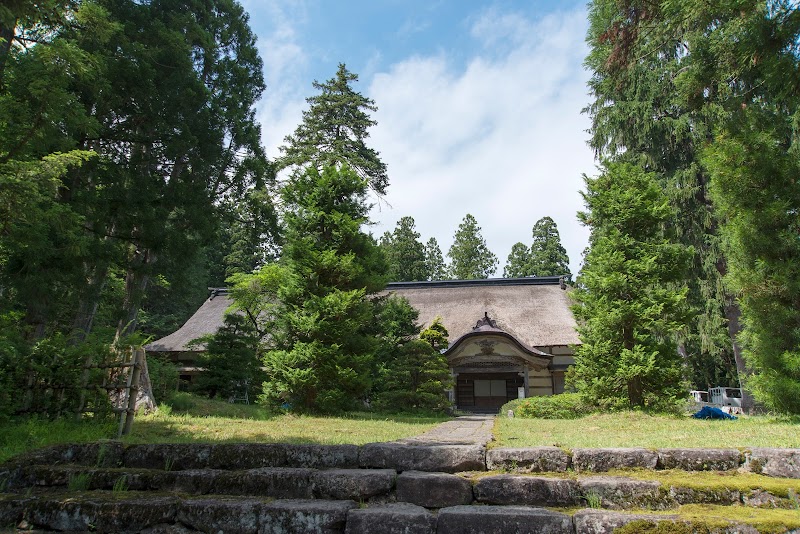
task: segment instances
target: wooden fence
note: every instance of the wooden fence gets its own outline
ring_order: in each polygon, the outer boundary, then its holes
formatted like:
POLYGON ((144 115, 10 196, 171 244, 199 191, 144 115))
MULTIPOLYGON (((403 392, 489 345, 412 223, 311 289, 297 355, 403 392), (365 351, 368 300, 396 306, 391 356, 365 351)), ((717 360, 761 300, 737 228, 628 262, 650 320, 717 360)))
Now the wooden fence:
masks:
POLYGON ((115 351, 99 360, 91 356, 87 357, 79 367, 80 377, 76 380, 74 374, 75 368, 69 369, 61 362, 53 362, 55 368, 60 365, 61 372, 41 366, 28 372, 27 389, 21 413, 35 413, 49 417, 59 417, 72 413, 78 419, 89 413, 100 418, 107 417, 113 414, 119 417, 117 437, 131 433, 142 373, 146 366, 145 350, 139 346, 126 349, 115 351))

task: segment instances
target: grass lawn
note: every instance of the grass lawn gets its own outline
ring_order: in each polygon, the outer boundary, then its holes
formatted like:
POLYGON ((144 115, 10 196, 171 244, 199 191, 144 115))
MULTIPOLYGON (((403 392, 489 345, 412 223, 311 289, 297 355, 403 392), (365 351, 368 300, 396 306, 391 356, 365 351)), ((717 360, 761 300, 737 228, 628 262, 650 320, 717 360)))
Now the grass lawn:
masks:
MULTIPOLYGON (((171 406, 162 406, 157 414, 136 417, 131 434, 122 440, 127 443, 264 442, 335 444, 361 444, 394 440, 423 433, 450 418, 366 413, 353 413, 332 417, 274 414, 259 406, 235 404, 211 400, 180 393, 171 406)), ((33 419, 1 425, 0 430, 0 463, 23 452, 55 444, 91 442, 116 437, 117 422, 99 423, 85 420, 79 422, 69 419, 50 421, 33 419)))
POLYGON ((699 420, 686 416, 651 415, 639 412, 618 412, 620 413, 595 414, 576 419, 533 419, 498 417, 494 430, 496 442, 494 446, 514 447, 555 446, 564 448, 599 447, 635 447, 656 448, 679 447, 737 448, 768 447, 800 448, 800 420, 765 416, 742 416, 735 420, 699 420))

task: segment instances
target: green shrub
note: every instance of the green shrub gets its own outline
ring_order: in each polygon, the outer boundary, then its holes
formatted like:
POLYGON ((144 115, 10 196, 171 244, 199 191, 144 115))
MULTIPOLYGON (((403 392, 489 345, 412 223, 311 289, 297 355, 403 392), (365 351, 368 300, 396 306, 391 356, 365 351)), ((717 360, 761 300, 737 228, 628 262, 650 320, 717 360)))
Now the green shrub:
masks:
POLYGON ((563 393, 550 396, 540 396, 514 400, 507 403, 501 408, 501 413, 505 413, 509 410, 513 411, 516 417, 527 418, 558 419, 573 419, 587 415, 595 411, 594 407, 585 403, 578 393, 563 393))
POLYGON ((153 394, 158 403, 163 402, 178 390, 179 374, 177 367, 164 356, 156 355, 147 355, 147 366, 153 394))

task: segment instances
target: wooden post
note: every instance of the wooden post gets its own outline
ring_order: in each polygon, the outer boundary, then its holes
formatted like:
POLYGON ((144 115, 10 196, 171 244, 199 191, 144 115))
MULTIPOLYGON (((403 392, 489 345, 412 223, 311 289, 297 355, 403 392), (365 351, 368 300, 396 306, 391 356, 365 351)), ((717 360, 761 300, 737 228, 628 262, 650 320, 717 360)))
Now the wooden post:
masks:
POLYGON ((136 409, 136 403, 138 396, 141 373, 144 366, 144 349, 140 347, 133 349, 133 365, 130 377, 128 392, 128 400, 125 418, 125 424, 121 435, 128 435, 131 431, 136 409))
MULTIPOLYGON (((121 404, 118 397, 116 400, 116 404, 115 408, 120 409, 120 418, 117 436, 119 439, 123 434, 126 425, 127 415, 127 408, 131 394, 131 387, 133 376, 133 372, 134 368, 128 368, 126 381, 126 385, 124 389, 125 395, 121 404)), ((125 369, 128 362, 129 353, 126 351, 122 353, 122 365, 121 369, 125 369)), ((133 363, 134 354, 131 348, 130 356, 133 363)))

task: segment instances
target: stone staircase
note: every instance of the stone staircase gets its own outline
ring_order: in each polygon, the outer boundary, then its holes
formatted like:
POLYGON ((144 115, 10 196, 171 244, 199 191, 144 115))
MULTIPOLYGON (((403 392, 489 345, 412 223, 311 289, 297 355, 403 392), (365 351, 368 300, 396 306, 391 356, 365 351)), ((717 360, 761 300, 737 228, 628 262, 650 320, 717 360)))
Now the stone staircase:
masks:
MULTIPOLYGON (((754 449, 743 453, 736 449, 574 449, 568 453, 556 447, 516 449, 467 444, 382 443, 365 445, 213 444, 125 445, 111 442, 97 444, 56 446, 16 458, 0 468, 0 531, 131 532, 162 533, 218 532, 481 533, 608 533, 620 528, 625 532, 758 532, 754 522, 742 521, 723 524, 690 523, 674 513, 681 505, 698 504, 735 508, 779 510, 787 519, 785 532, 800 526, 800 449, 754 449), (692 483, 692 477, 705 470, 723 479, 739 472, 756 472, 782 484, 747 488, 692 483), (668 483, 635 474, 673 473, 668 483)), ((770 523, 772 531, 781 531, 781 518, 770 523)))

